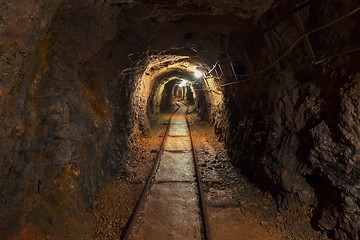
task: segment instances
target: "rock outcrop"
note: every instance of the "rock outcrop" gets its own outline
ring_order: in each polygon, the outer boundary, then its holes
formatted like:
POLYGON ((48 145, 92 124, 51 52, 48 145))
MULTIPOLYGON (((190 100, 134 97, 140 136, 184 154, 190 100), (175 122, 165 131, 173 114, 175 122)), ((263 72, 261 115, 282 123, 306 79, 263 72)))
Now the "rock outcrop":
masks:
MULTIPOLYGON (((354 64, 359 61, 359 52, 353 52, 357 45, 356 26, 359 22, 359 12, 358 12, 308 36, 316 59, 312 59, 305 44, 301 41, 271 70, 260 74, 256 78, 224 89, 228 119, 218 119, 217 132, 226 142, 233 160, 249 178, 259 183, 277 199, 279 210, 284 211, 299 208, 305 205, 313 208, 311 215, 314 228, 326 232, 332 239, 359 239, 359 170, 358 166, 360 133, 359 110, 360 93, 359 84, 359 70, 354 64)), ((298 12, 302 18, 306 31, 321 27, 349 13, 358 6, 350 1, 335 2, 324 1, 320 4, 314 3, 298 12)), ((267 33, 271 42, 270 48, 267 44, 267 58, 273 60, 281 56, 301 35, 292 15, 272 26, 267 33)), ((261 58, 251 60, 257 63, 259 69, 267 65, 261 58)), ((274 9, 273 18, 280 18, 274 9)), ((261 54, 254 53, 249 55, 256 56, 261 54)))

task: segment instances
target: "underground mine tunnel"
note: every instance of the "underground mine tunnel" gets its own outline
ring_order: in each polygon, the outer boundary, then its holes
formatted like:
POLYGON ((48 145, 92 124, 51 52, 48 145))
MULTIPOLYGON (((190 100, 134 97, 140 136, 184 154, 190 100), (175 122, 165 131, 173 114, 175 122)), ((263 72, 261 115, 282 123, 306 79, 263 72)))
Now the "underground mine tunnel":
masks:
POLYGON ((155 233, 162 239, 360 239, 360 43, 360 5, 358 0, 109 0, 20 0, 1 1, 0 42, 0 239, 153 239, 155 233), (165 156, 170 165, 166 166, 190 179, 179 181, 165 192, 157 193, 158 199, 172 194, 182 205, 164 202, 153 209, 149 207, 155 191, 171 182, 152 177, 151 172, 161 173, 163 164, 155 164, 165 156), (170 140, 179 145, 189 144, 186 149, 167 149, 165 142, 170 140), (184 158, 193 159, 195 170, 186 170, 184 158), (133 222, 138 221, 133 235, 126 236, 133 222), (157 221, 172 225, 177 232, 168 229, 157 221), (199 183, 192 182, 196 169, 199 183), (183 220, 181 214, 195 220, 183 220), (149 183, 149 192, 144 191, 149 183))

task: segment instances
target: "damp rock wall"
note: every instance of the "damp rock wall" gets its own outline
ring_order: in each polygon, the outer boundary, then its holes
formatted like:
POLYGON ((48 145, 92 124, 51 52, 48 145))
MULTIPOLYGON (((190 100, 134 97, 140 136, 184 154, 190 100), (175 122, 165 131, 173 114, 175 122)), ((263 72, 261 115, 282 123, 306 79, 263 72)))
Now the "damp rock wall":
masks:
MULTIPOLYGON (((359 53, 339 54, 355 48, 359 39, 355 26, 359 24, 359 14, 351 16, 309 36, 317 61, 312 61, 305 46, 301 42, 284 58, 280 62, 280 74, 274 66, 270 73, 261 75, 255 79, 224 88, 225 106, 222 110, 223 117, 216 122, 215 129, 219 137, 224 140, 235 165, 239 166, 244 174, 270 192, 276 200, 280 211, 286 211, 310 206, 311 223, 315 229, 326 232, 331 239, 358 239, 360 227, 359 222, 359 179, 360 169, 358 165, 360 157, 359 145, 360 139, 359 109, 360 97, 360 74, 356 64, 359 60, 359 53), (292 68, 300 64, 306 64, 306 67, 292 68)), ((292 18, 282 21, 269 32, 272 49, 264 44, 260 49, 267 54, 260 58, 251 60, 258 63, 257 68, 261 69, 286 51, 301 34, 292 18)), ((324 1, 316 3, 301 11, 306 31, 319 27, 351 12, 357 5, 354 1, 324 1)), ((251 56, 259 56, 259 51, 251 56)))
POLYGON ((51 4, 45 1, 25 1, 21 7, 18 3, 4 1, 1 3, 2 9, 2 21, 0 27, 1 40, 0 41, 0 55, 1 53, 0 66, 1 70, 0 77, 0 141, 1 145, 0 150, 0 210, 2 213, 0 217, 1 226, 0 229, 0 238, 2 238, 19 227, 22 214, 26 210, 27 206, 25 200, 28 196, 27 192, 38 193, 38 187, 42 184, 38 180, 30 177, 37 166, 32 161, 34 158, 32 151, 36 149, 34 142, 35 135, 34 114, 30 114, 29 96, 32 89, 31 86, 33 79, 39 78, 35 75, 36 64, 33 60, 37 54, 37 47, 47 30, 60 1, 55 1, 51 4))
POLYGON ((107 41, 111 39, 116 28, 110 18, 112 14, 110 9, 82 8, 84 3, 68 3, 60 2, 51 4, 44 1, 26 1, 26 6, 11 2, 6 3, 5 22, 1 29, 7 38, 2 38, 1 47, 1 60, 2 76, 0 84, 1 98, 1 138, 0 207, 0 238, 5 238, 30 225, 39 227, 42 231, 62 236, 61 228, 68 224, 67 219, 80 222, 81 215, 88 207, 102 182, 111 176, 111 165, 104 157, 114 121, 113 108, 109 104, 107 92, 98 87, 102 82, 95 83, 86 77, 88 63, 97 50, 107 41), (90 23, 85 19, 93 19, 90 23))

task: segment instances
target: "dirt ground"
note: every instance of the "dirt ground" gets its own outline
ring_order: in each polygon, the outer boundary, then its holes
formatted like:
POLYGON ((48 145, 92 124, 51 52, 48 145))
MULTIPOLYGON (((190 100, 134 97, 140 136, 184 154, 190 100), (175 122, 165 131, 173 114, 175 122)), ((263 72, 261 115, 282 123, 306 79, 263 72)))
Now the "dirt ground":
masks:
POLYGON ((296 211, 280 212, 277 208, 274 200, 271 195, 250 182, 242 175, 240 170, 233 167, 224 147, 223 143, 218 141, 212 125, 206 122, 200 121, 193 113, 189 118, 193 136, 195 149, 197 153, 200 169, 203 179, 208 205, 211 233, 215 240, 225 239, 230 240, 234 239, 255 240, 265 239, 268 240, 294 240, 329 239, 325 236, 311 227, 309 218, 310 210, 302 208, 302 212, 296 211))
MULTIPOLYGON (((211 233, 214 239, 276 240, 294 240, 329 239, 311 227, 309 218, 310 210, 280 212, 277 208, 272 196, 262 190, 242 176, 240 170, 233 167, 230 162, 223 144, 217 140, 213 128, 209 123, 201 121, 192 113, 189 118, 195 146, 204 183, 211 227, 211 233)), ((136 141, 126 164, 127 168, 126 174, 103 188, 93 205, 92 217, 96 228, 93 235, 88 239, 118 239, 135 204, 144 184, 146 177, 149 173, 158 152, 169 115, 163 115, 159 123, 148 136, 144 136, 136 141)))
MULTIPOLYGON (((218 240, 226 239, 263 240, 307 240, 316 239, 325 240, 329 238, 311 228, 309 221, 310 209, 284 212, 278 210, 271 195, 261 190, 241 175, 241 171, 232 166, 222 143, 217 140, 213 128, 209 123, 201 121, 192 113, 189 120, 203 180, 203 185, 208 205, 211 232, 213 239, 218 240)), ((98 194, 90 209, 82 221, 84 224, 79 232, 68 233, 66 239, 99 240, 118 240, 133 210, 145 184, 146 179, 150 172, 157 156, 167 125, 170 114, 163 115, 158 123, 147 136, 142 136, 134 141, 131 150, 128 154, 123 175, 105 185, 98 194)), ((33 232, 31 228, 25 228, 15 239, 63 239, 62 237, 47 235, 41 235, 33 232)))
POLYGON ((123 176, 122 176, 107 184, 99 193, 93 204, 92 211, 89 220, 94 223, 93 233, 83 237, 84 240, 92 239, 101 240, 119 240, 123 230, 135 207, 138 199, 140 197, 142 190, 151 171, 158 154, 166 129, 170 115, 166 113, 156 126, 154 126, 150 134, 134 140, 132 148, 128 155, 123 176))

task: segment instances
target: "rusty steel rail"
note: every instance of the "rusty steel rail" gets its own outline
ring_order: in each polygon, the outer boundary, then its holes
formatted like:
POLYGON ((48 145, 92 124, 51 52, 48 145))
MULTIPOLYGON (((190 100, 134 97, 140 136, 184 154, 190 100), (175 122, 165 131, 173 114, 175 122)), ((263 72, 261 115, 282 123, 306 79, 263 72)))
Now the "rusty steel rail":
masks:
MULTIPOLYGON (((166 130, 157 158, 140 197, 135 207, 135 209, 123 231, 120 237, 121 240, 128 240, 130 237, 134 229, 134 227, 139 216, 140 212, 147 197, 160 164, 161 158, 164 151, 165 143, 169 134, 170 127, 172 119, 176 112, 180 109, 180 104, 176 103, 178 107, 169 119, 169 123, 166 130)), ((196 175, 197 188, 199 197, 200 215, 201 213, 200 221, 202 222, 201 227, 202 236, 202 240, 211 240, 211 236, 207 206, 202 186, 201 176, 198 165, 198 161, 193 143, 190 125, 187 116, 185 116, 185 119, 188 127, 190 140, 191 142, 192 153, 196 175)), ((186 115, 189 113, 189 105, 182 102, 187 108, 186 115)))
MULTIPOLYGON (((195 168, 197 185, 198 189, 199 197, 199 202, 202 218, 202 220, 204 240, 211 240, 211 233, 209 221, 208 210, 207 204, 203 190, 202 183, 202 179, 198 164, 198 160, 193 142, 193 138, 192 136, 190 124, 188 119, 186 115, 185 119, 188 127, 191 144, 193 159, 195 168)), ((184 103, 183 104, 187 106, 187 115, 188 113, 190 108, 188 104, 184 103)))
POLYGON ((133 230, 141 210, 144 203, 148 194, 149 194, 151 186, 156 174, 158 168, 160 164, 161 158, 164 151, 164 148, 167 137, 170 129, 171 121, 172 118, 175 114, 180 108, 180 105, 176 104, 178 106, 176 110, 172 114, 168 121, 168 125, 165 132, 164 137, 162 141, 161 146, 156 159, 155 163, 149 176, 146 182, 146 184, 138 201, 135 207, 135 209, 121 234, 120 239, 123 240, 128 240, 133 230))

